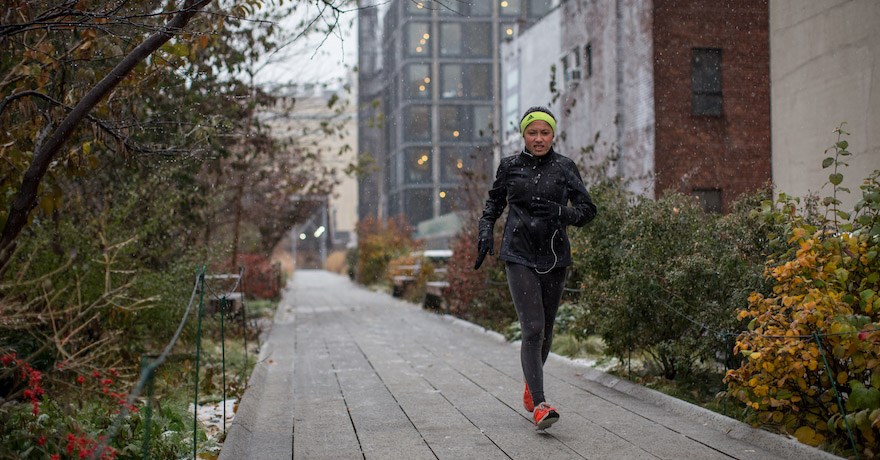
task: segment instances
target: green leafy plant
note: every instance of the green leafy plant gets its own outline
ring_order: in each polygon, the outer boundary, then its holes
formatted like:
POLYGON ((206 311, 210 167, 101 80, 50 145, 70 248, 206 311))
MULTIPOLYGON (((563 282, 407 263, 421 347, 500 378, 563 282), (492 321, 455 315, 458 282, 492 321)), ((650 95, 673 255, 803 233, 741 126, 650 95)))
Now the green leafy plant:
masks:
POLYGON ((367 286, 387 279, 387 270, 389 262, 394 258, 405 255, 414 250, 417 246, 411 235, 413 230, 402 218, 389 220, 384 222, 370 217, 360 220, 357 225, 358 243, 356 277, 357 281, 367 286))
MULTIPOLYGON (((880 208, 880 184, 876 181, 880 172, 876 171, 862 185, 862 196, 853 213, 840 211, 838 193, 848 191, 839 186, 843 178, 838 166, 846 165, 839 159, 848 155, 846 142, 839 137, 834 146, 835 156, 824 159, 823 167, 836 167, 828 178, 834 192, 822 201, 831 217, 812 225, 810 217, 799 214, 786 203, 778 217, 787 222, 778 238, 786 242, 766 261, 766 274, 773 284, 770 291, 753 293, 737 315, 748 322, 748 330, 737 338, 735 351, 744 357, 741 365, 727 373, 728 391, 721 396, 730 396, 745 404, 753 421, 790 433, 806 444, 817 445, 850 437, 854 447, 869 459, 877 455, 876 447, 880 434, 880 281, 878 214, 880 208)), ((838 136, 846 134, 838 128, 838 136)))

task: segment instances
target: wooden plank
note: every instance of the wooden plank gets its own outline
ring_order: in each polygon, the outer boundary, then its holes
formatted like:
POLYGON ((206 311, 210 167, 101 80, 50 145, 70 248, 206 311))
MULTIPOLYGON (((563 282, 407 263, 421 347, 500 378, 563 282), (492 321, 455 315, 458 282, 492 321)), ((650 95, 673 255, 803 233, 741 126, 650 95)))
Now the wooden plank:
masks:
POLYGON ((323 333, 318 326, 318 314, 299 311, 296 317, 296 356, 292 394, 294 400, 293 451, 293 459, 308 459, 363 458, 361 448, 340 387, 327 345, 323 338, 323 333))
POLYGON ((448 400, 444 394, 423 377, 418 367, 423 367, 431 364, 420 361, 411 361, 401 357, 400 350, 375 344, 368 340, 363 340, 362 350, 394 396, 395 400, 406 413, 412 423, 437 457, 442 458, 460 458, 465 457, 485 459, 500 458, 507 458, 478 427, 472 423, 448 400))
POLYGON ((373 368, 352 338, 341 325, 345 318, 344 314, 334 316, 333 321, 328 320, 321 329, 326 341, 341 389, 348 403, 348 408, 364 455, 368 458, 387 458, 432 459, 436 457, 389 390, 373 368))

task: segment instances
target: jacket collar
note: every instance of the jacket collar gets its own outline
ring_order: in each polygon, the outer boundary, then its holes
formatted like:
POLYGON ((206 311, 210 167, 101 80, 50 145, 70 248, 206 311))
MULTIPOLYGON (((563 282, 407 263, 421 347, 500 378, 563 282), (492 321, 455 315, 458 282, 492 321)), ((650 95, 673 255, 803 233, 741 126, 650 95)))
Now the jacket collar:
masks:
POLYGON ((551 145, 550 151, 546 155, 540 156, 536 156, 524 149, 520 152, 520 158, 525 162, 529 164, 543 164, 549 162, 554 157, 556 153, 553 147, 551 145))

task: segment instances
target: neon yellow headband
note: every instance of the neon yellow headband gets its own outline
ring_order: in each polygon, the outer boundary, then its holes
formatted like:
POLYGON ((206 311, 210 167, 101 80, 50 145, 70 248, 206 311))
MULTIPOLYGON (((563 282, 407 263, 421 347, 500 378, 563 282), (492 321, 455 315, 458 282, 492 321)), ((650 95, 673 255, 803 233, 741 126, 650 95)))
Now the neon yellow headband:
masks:
POLYGON ((545 112, 541 111, 536 111, 530 113, 524 117, 520 124, 521 134, 523 135, 528 125, 533 122, 538 120, 542 120, 548 123, 553 131, 555 136, 556 122, 554 118, 549 114, 545 112))

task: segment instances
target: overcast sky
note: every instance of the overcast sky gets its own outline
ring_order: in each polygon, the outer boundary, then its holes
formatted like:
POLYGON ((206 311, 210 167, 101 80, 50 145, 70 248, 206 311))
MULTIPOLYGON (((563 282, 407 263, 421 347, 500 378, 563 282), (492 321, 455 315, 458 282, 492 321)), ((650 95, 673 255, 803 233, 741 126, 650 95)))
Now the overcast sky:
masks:
MULTIPOLYGON (((318 34, 298 40, 285 48, 272 57, 272 62, 259 72, 256 80, 261 83, 278 84, 324 83, 345 78, 357 63, 356 10, 352 9, 341 16, 338 29, 335 33, 325 37, 318 34)), ((281 23, 292 30, 296 27, 297 18, 290 18, 281 23)))

